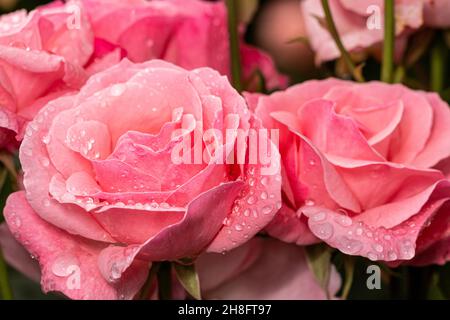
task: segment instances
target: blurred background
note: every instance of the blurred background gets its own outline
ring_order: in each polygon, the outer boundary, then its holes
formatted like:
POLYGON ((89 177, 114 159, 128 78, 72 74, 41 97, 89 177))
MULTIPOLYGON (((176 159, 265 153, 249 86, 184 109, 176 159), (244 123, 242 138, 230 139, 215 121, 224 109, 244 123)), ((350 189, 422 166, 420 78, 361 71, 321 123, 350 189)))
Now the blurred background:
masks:
MULTIPOLYGON (((314 56, 305 37, 305 31, 299 5, 300 0, 241 0, 240 19, 249 25, 245 36, 247 41, 264 49, 271 54, 280 70, 291 77, 291 83, 296 83, 313 78, 324 78, 333 74, 346 76, 341 60, 326 63, 320 66, 314 65, 314 56)), ((380 264, 382 272, 382 290, 368 290, 366 285, 367 275, 366 271, 367 266, 374 263, 362 258, 354 258, 353 280, 348 299, 450 299, 450 264, 443 266, 432 266, 424 268, 403 267, 392 269, 380 264)), ((15 299, 62 299, 62 296, 55 294, 44 295, 41 291, 39 285, 11 269, 10 273, 15 299)), ((430 54, 429 49, 425 48, 407 74, 403 83, 413 88, 427 90, 429 81, 426 70, 429 69, 430 54), (412 80, 409 81, 408 74, 412 80)), ((51 2, 47 0, 0 0, 0 14, 20 9, 32 10, 36 6, 51 2)), ((376 58, 364 56, 365 63, 364 72, 366 79, 378 79, 380 66, 376 58)), ((346 257, 336 252, 332 260, 344 277, 348 271, 346 257)), ((3 208, 7 195, 12 191, 5 188, 1 191, 0 200, 0 209, 3 208)), ((450 92, 447 90, 440 93, 445 100, 450 101, 450 92)), ((448 71, 445 72, 445 89, 450 84, 448 71)), ((410 42, 419 42, 421 39, 411 39, 410 42)), ((5 182, 5 186, 11 185, 5 182)), ((432 42, 427 45, 432 46, 432 42)))

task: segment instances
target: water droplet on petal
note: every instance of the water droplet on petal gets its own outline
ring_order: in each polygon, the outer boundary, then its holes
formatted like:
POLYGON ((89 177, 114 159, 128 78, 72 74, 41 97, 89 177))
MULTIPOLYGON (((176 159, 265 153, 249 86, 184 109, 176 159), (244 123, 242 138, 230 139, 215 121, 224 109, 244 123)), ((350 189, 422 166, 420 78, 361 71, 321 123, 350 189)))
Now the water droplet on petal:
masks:
POLYGON ((51 139, 50 136, 51 135, 44 135, 42 138, 42 142, 45 144, 49 144, 51 139))
POLYGON ((262 177, 260 181, 262 185, 267 186, 268 184, 268 178, 266 177, 262 177))
POLYGON ((348 227, 352 225, 352 219, 350 217, 341 215, 338 218, 337 216, 336 222, 340 224, 340 225, 344 227, 348 227))
POLYGON ((360 241, 349 238, 348 238, 344 236, 340 240, 340 246, 339 248, 343 253, 348 254, 355 254, 359 252, 362 249, 363 245, 360 241))
POLYGON ((70 275, 72 271, 73 266, 78 266, 79 263, 77 258, 73 255, 69 253, 65 253, 58 257, 53 263, 51 269, 53 274, 60 277, 66 277, 70 275))
POLYGON ((311 217, 312 220, 317 222, 325 220, 327 216, 326 212, 320 211, 322 212, 319 212, 315 214, 311 217))
POLYGON ((243 228, 240 224, 236 224, 234 227, 236 231, 242 231, 243 229, 243 228))
POLYGON ((40 162, 44 167, 48 167, 50 163, 49 159, 46 157, 42 157, 40 160, 40 162))
POLYGON ((263 212, 261 213, 268 215, 266 214, 270 214, 273 210, 273 209, 272 205, 266 205, 268 206, 264 206, 261 211, 263 212))
POLYGON ((383 246, 379 244, 374 244, 374 247, 373 245, 374 250, 380 253, 383 252, 383 246))
POLYGON ((314 200, 308 199, 306 200, 305 201, 305 205, 308 206, 314 206, 315 204, 314 200))
POLYGON ((116 84, 111 87, 111 95, 117 97, 121 95, 122 95, 125 90, 125 85, 123 84, 116 84))
POLYGON ((313 233, 319 238, 323 240, 326 240, 332 237, 334 230, 332 225, 328 223, 324 223, 322 224, 315 224, 310 227, 313 233))
POLYGON ((367 254, 369 259, 372 261, 376 261, 378 258, 377 254, 373 253, 374 252, 370 252, 367 254))
POLYGON ((249 196, 247 199, 247 203, 251 205, 256 203, 257 201, 256 197, 252 196, 249 196))
POLYGON ((388 257, 389 261, 393 261, 397 260, 397 254, 395 252, 391 251, 389 252, 388 253, 388 257))

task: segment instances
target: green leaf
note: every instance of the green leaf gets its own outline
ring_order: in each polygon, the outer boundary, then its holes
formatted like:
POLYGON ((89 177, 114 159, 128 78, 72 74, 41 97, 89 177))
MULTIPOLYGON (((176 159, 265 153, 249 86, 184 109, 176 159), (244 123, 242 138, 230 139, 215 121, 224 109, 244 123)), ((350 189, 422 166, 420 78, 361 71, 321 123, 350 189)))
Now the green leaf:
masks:
POLYGON ((175 263, 174 262, 173 266, 178 279, 186 291, 193 297, 197 300, 201 300, 201 295, 199 279, 198 275, 195 269, 195 264, 186 265, 175 263))
POLYGON ((343 256, 344 262, 345 277, 344 282, 341 298, 343 299, 347 299, 351 289, 353 281, 355 268, 355 257, 346 255, 343 256))
POLYGON ((322 287, 326 294, 328 299, 330 298, 328 287, 329 287, 329 283, 331 270, 331 254, 333 249, 324 244, 315 245, 306 247, 306 252, 308 265, 310 269, 313 273, 320 286, 322 287))

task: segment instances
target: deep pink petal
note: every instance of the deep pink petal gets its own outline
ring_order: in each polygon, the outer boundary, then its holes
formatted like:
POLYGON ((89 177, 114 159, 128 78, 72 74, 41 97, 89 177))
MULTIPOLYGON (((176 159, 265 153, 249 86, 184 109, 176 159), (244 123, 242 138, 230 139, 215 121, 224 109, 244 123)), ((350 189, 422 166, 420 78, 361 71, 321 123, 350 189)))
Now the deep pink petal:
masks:
POLYGON ((104 279, 97 265, 97 260, 102 249, 106 245, 96 242, 90 241, 73 236, 47 223, 40 218, 27 203, 23 191, 10 195, 5 210, 5 217, 9 227, 16 238, 39 262, 42 274, 41 279, 42 288, 45 292, 58 291, 73 299, 132 299, 145 281, 148 271, 147 264, 136 262, 126 275, 118 282, 109 282, 104 279))

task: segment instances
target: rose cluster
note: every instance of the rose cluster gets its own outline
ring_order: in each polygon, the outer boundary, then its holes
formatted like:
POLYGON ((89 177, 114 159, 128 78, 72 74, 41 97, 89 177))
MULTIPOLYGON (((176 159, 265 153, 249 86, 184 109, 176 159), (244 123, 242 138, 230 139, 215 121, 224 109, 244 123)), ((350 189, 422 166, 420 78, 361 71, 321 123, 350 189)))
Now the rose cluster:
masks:
MULTIPOLYGON (((195 264, 203 299, 323 299, 338 292, 342 280, 333 267, 325 289, 317 280, 308 263, 305 246, 321 243, 346 255, 360 256, 392 266, 442 264, 450 259, 450 107, 437 94, 374 81, 362 83, 333 79, 307 81, 287 88, 287 78, 277 71, 269 55, 244 42, 244 24, 239 28, 240 58, 244 93, 233 88, 227 13, 225 3, 194 0, 76 0, 47 4, 30 12, 18 11, 0 17, 0 148, 19 155, 22 177, 19 190, 9 196, 3 213, 7 223, 0 226, 0 243, 6 259, 19 270, 41 283, 44 292, 58 291, 73 299, 111 299, 158 298, 157 281, 147 284, 152 268, 162 263, 195 264)), ((382 31, 365 35, 357 31, 367 6, 360 1, 333 1, 334 11, 342 14, 343 40, 349 48, 369 47, 382 40, 382 31)), ((404 28, 396 33, 401 39, 423 24, 442 26, 446 2, 399 1, 398 10, 405 14, 399 21, 404 28)), ((335 59, 339 54, 327 32, 310 13, 321 14, 316 0, 305 0, 302 6, 318 61, 335 59)), ((175 298, 187 298, 187 294, 174 275, 172 290, 175 298)))

